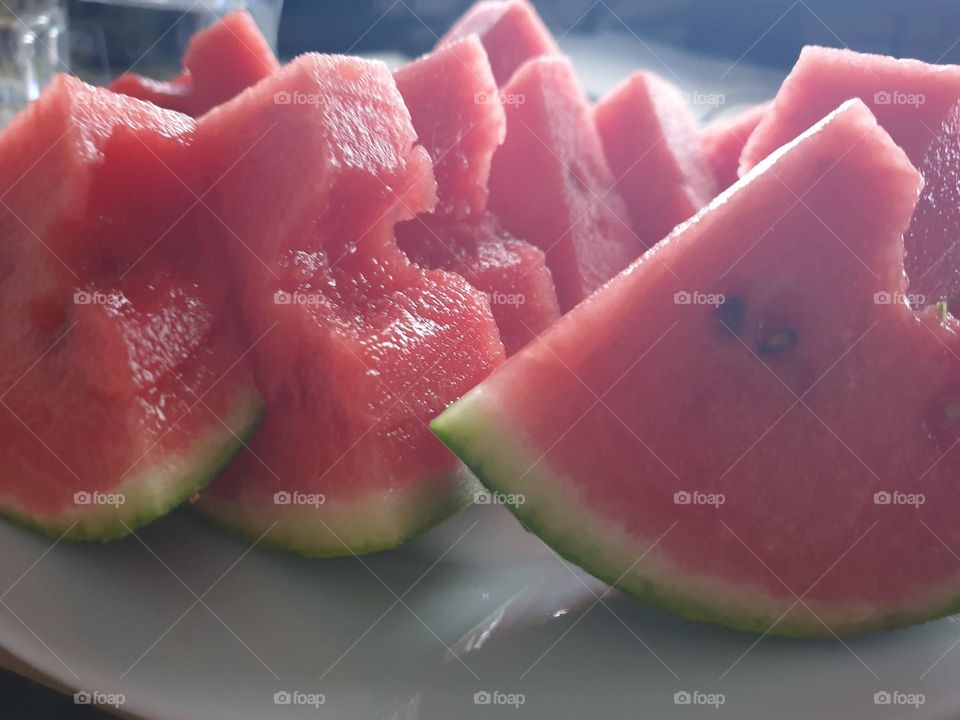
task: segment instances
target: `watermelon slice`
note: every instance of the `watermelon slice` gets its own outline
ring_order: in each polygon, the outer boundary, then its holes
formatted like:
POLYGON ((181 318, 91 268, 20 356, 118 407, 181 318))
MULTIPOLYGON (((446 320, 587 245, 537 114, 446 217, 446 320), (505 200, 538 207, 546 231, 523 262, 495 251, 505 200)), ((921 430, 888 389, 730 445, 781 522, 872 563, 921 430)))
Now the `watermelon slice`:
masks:
POLYGON ((457 275, 416 267, 395 244, 393 224, 429 210, 435 204, 435 186, 427 152, 418 146, 406 107, 385 64, 359 59, 311 54, 300 57, 244 94, 208 113, 199 121, 195 161, 208 172, 211 229, 220 231, 239 288, 249 335, 258 341, 253 353, 257 381, 268 407, 267 418, 247 450, 196 504, 209 517, 243 535, 309 555, 361 553, 392 547, 437 523, 473 500, 475 480, 429 431, 425 421, 488 374, 503 359, 503 349, 486 297, 457 275), (277 102, 281 97, 304 98, 303 102, 277 102))
POLYGON ((452 222, 424 217, 397 226, 397 242, 412 261, 424 268, 439 268, 459 275, 487 296, 507 355, 515 353, 557 320, 560 314, 555 287, 543 252, 531 244, 510 235, 500 227, 495 216, 488 214, 476 222, 452 222))
POLYGON ((214 107, 230 99, 276 70, 278 63, 272 50, 249 13, 237 11, 229 14, 212 26, 201 31, 191 38, 183 59, 184 71, 169 81, 159 81, 133 73, 126 73, 115 79, 109 88, 115 92, 151 102, 159 106, 199 117, 214 107))
POLYGON ((917 172, 860 101, 850 101, 766 161, 598 293, 570 313, 433 422, 435 430, 491 488, 503 494, 519 518, 562 554, 612 584, 671 608, 684 616, 764 633, 807 635, 849 634, 891 628, 949 613, 960 607, 960 565, 949 548, 960 547, 960 528, 954 519, 960 463, 960 323, 932 308, 917 314, 905 302, 885 303, 882 296, 904 291, 901 234, 908 224, 921 182, 917 172))
POLYGON ((226 288, 208 266, 210 255, 189 211, 193 198, 176 177, 195 128, 189 118, 59 76, 38 100, 11 122, 0 137, 0 222, 5 240, 0 247, 0 307, 6 320, 0 330, 0 513, 46 533, 76 539, 105 539, 120 536, 161 515, 204 486, 232 456, 257 423, 262 406, 243 358, 247 347, 226 304, 226 288))
POLYGON ((944 298, 955 315, 960 308, 960 183, 960 102, 949 111, 936 139, 929 148, 919 168, 926 182, 909 228, 904 238, 906 250, 905 267, 910 283, 910 291, 914 305, 932 304, 944 298))
POLYGON ((395 73, 396 84, 408 109, 419 141, 432 158, 438 199, 433 214, 453 220, 482 216, 486 211, 489 193, 488 184, 492 158, 505 137, 506 121, 484 48, 475 36, 468 36, 407 64, 395 73))
POLYGON ((849 98, 859 98, 871 109, 880 124, 906 153, 913 164, 918 167, 951 106, 960 98, 960 65, 933 65, 917 61, 831 48, 808 46, 803 49, 796 64, 779 91, 770 108, 746 144, 740 162, 741 175, 782 145, 795 137, 849 98))
POLYGON ((781 143, 788 141, 802 125, 851 97, 859 97, 871 108, 882 126, 922 172, 925 179, 924 194, 905 239, 906 257, 905 267, 910 281, 910 302, 916 307, 933 304, 943 299, 956 301, 960 288, 960 254, 952 251, 957 240, 954 203, 957 196, 956 180, 960 172, 960 155, 955 151, 956 118, 949 116, 950 110, 960 99, 960 65, 931 65, 914 60, 898 60, 890 57, 813 47, 806 48, 772 104, 771 108, 747 143, 741 159, 741 170, 747 169, 781 143))
POLYGON ((716 182, 698 137, 696 122, 685 96, 677 87, 649 72, 637 72, 618 85, 595 106, 594 117, 610 168, 617 179, 616 187, 626 202, 634 228, 647 248, 664 237, 678 224, 688 219, 717 194, 716 182))
POLYGON ((725 189, 737 181, 740 156, 748 139, 759 124, 770 106, 770 102, 759 104, 742 111, 735 115, 712 123, 700 131, 700 141, 711 165, 720 190, 725 189))
POLYGON ((568 311, 640 255, 645 246, 631 228, 629 216, 606 161, 588 103, 567 59, 556 57, 531 59, 502 90, 507 118, 507 139, 494 157, 490 180, 490 207, 508 232, 531 242, 544 251, 555 282, 561 310, 568 311))
POLYGON ((487 213, 488 181, 492 158, 505 137, 505 118, 486 54, 476 36, 467 36, 409 64, 395 73, 396 84, 409 110, 420 142, 432 157, 437 185, 438 203, 432 213, 398 225, 397 236, 401 248, 416 263, 425 268, 439 268, 461 274, 471 285, 487 294, 507 352, 513 353, 560 317, 555 288, 541 250, 504 232, 496 218, 487 213))
POLYGON ((499 85, 505 85, 517 69, 528 60, 541 56, 559 54, 559 49, 553 37, 531 4, 525 0, 480 0, 471 7, 448 31, 437 43, 437 48, 470 35, 478 35, 487 51, 494 76, 499 85))

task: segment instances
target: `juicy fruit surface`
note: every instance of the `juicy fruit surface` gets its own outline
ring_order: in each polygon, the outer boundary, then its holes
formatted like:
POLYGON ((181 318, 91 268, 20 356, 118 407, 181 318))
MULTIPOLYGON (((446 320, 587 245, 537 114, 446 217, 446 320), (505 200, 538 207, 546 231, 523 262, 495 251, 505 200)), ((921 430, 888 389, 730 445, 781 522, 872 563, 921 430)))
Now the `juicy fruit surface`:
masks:
POLYGON ((678 88, 649 72, 638 72, 628 78, 600 101, 594 109, 594 117, 607 159, 616 181, 615 186, 627 205, 634 227, 646 247, 650 247, 668 234, 678 224, 688 219, 716 195, 716 184, 710 166, 698 139, 695 119, 685 97, 678 88))
POLYGON ((470 35, 478 35, 487 52, 496 82, 500 85, 506 84, 517 69, 528 60, 545 55, 555 55, 559 53, 559 47, 531 4, 525 0, 484 0, 474 4, 438 42, 437 48, 470 35))
POLYGON ((606 162, 588 103, 567 60, 560 58, 538 58, 525 64, 502 90, 505 96, 524 100, 506 105, 508 131, 506 141, 494 158, 490 182, 490 207, 510 233, 529 241, 544 251, 554 279, 561 309, 566 312, 638 257, 644 246, 631 229, 628 213, 606 162))
POLYGON ((191 39, 183 59, 184 72, 169 81, 158 81, 133 73, 124 73, 109 86, 112 91, 151 102, 161 107, 198 117, 218 105, 230 99, 276 70, 279 66, 273 52, 251 16, 244 12, 232 12, 214 25, 198 33, 191 39))
POLYGON ((196 149, 215 184, 210 193, 211 228, 219 227, 242 298, 260 388, 268 408, 267 418, 248 450, 199 501, 201 511, 253 538, 271 529, 264 541, 310 554, 336 555, 391 547, 449 515, 473 498, 456 459, 430 433, 425 421, 485 376, 504 356, 487 299, 458 276, 414 266, 395 244, 393 225, 435 205, 435 189, 428 155, 420 147, 393 79, 383 63, 308 54, 200 120, 196 149), (275 103, 279 93, 313 97, 312 103, 275 103), (263 197, 287 197, 283 205, 264 204, 263 197), (308 496, 319 501, 308 507, 296 499, 308 496))
POLYGON ((848 99, 859 98, 871 109, 878 121, 915 166, 919 165, 951 106, 960 98, 960 66, 927 64, 919 61, 855 52, 848 50, 808 46, 803 49, 797 62, 756 130, 749 138, 740 161, 741 175, 782 145, 791 140, 848 99))
POLYGON ((559 318, 560 312, 553 281, 542 251, 530 244, 511 236, 502 229, 494 216, 488 215, 481 220, 467 223, 421 218, 398 226, 397 235, 400 246, 412 261, 424 267, 438 268, 462 276, 469 284, 487 295, 507 356, 517 352, 559 318))
POLYGON ((438 199, 433 213, 454 220, 483 215, 487 207, 490 166, 494 153, 503 141, 506 129, 505 118, 485 51, 476 36, 468 36, 404 66, 395 73, 395 81, 409 112, 419 143, 428 153, 433 163, 438 199))
POLYGON ((0 507, 3 512, 56 535, 71 529, 70 538, 118 536, 166 511, 210 479, 250 432, 260 409, 249 371, 240 360, 245 349, 233 318, 222 312, 225 288, 207 279, 189 216, 189 195, 173 174, 194 131, 188 118, 87 86, 71 78, 59 77, 36 103, 6 128, 0 145, 4 207, 0 218, 5 240, 0 251, 0 304, 7 320, 0 328, 0 467, 0 507), (175 260, 184 241, 198 249, 189 270, 175 260), (124 497, 110 507, 97 503, 104 494, 124 497), (109 200, 121 200, 122 210, 108 212, 109 200), (135 192, 145 186, 152 190, 149 196, 135 192))
POLYGON ((959 400, 960 342, 956 320, 876 297, 904 291, 900 235, 910 220, 920 177, 860 103, 852 101, 772 157, 621 276, 571 313, 433 423, 436 430, 490 488, 526 496, 513 512, 557 549, 601 578, 695 618, 776 634, 854 633, 893 627, 948 613, 960 602, 960 570, 950 548, 960 546, 960 533, 954 520, 960 427, 951 408, 959 400))
POLYGON ((879 123, 921 171, 925 180, 924 191, 904 240, 906 253, 905 267, 910 283, 911 302, 915 307, 934 304, 943 299, 954 300, 959 288, 954 203, 957 196, 957 177, 960 172, 960 155, 954 150, 957 128, 955 105, 960 97, 960 65, 931 65, 914 60, 898 60, 884 56, 854 53, 850 51, 812 47, 805 49, 761 122, 748 141, 741 158, 741 172, 791 137, 799 124, 849 97, 860 97, 875 114, 879 123))
POLYGON ((937 136, 930 146, 919 168, 926 181, 910 226, 904 238, 906 250, 905 267, 910 282, 909 290, 915 305, 933 304, 945 299, 953 312, 960 312, 960 247, 957 229, 960 225, 960 102, 949 111, 937 136))
POLYGON ((505 138, 505 115, 485 51, 475 35, 455 41, 400 69, 395 75, 397 86, 409 110, 418 139, 432 159, 437 185, 438 202, 432 212, 397 226, 398 243, 409 258, 422 267, 443 269, 459 274, 473 286, 487 295, 507 353, 515 352, 560 316, 553 282, 542 251, 502 230, 496 218, 487 212, 488 182, 492 158, 505 138))
POLYGON ((720 190, 726 189, 735 183, 739 178, 738 172, 740 156, 750 136, 762 120, 771 103, 762 103, 742 111, 731 118, 712 123, 700 131, 700 140, 712 168, 720 190))
POLYGON ((114 92, 149 102, 163 108, 191 114, 188 110, 190 105, 191 83, 188 74, 181 74, 168 81, 157 80, 131 72, 126 72, 114 79, 109 85, 109 89, 114 92))

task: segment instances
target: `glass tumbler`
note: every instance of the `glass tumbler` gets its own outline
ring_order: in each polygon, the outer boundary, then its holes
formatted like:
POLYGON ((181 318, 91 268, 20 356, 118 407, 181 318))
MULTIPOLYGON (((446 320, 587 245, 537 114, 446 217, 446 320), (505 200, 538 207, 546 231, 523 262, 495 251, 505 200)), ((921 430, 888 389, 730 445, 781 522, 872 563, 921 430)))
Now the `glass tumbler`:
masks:
POLYGON ((56 72, 69 72, 69 63, 66 0, 3 0, 0 4, 0 125, 6 124, 13 115, 37 97, 56 72))

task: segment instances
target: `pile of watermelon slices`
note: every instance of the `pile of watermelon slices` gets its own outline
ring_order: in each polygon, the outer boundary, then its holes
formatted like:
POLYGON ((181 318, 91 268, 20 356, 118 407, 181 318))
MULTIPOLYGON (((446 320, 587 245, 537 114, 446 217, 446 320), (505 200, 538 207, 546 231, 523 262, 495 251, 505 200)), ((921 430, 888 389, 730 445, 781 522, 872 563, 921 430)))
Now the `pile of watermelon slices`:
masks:
POLYGON ((763 633, 838 636, 899 627, 960 610, 960 486, 960 325, 952 313, 960 297, 960 68, 822 48, 806 48, 775 99, 711 126, 699 128, 679 88, 640 70, 592 105, 544 24, 526 0, 483 0, 470 9, 427 55, 391 72, 382 62, 310 53, 281 66, 247 14, 235 13, 192 39, 179 76, 164 82, 127 73, 104 90, 61 76, 0 135, 0 515, 58 538, 103 540, 125 535, 186 501, 202 516, 256 543, 314 556, 356 555, 395 547, 471 504, 485 486, 554 550, 610 584, 690 617, 763 633))

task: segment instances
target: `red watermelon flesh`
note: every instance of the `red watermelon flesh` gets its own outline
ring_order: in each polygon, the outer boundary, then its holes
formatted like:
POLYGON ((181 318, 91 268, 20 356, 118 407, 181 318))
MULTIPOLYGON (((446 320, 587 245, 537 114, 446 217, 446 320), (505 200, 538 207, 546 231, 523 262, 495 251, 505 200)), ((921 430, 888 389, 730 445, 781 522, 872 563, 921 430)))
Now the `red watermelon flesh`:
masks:
POLYGON ((688 219, 717 194, 717 187, 707 158, 698 139, 696 122, 685 97, 677 87, 649 72, 637 72, 616 87, 595 106, 594 117, 607 159, 616 181, 616 187, 626 203, 634 228, 647 248, 664 237, 678 224, 688 219))
POLYGON ((113 81, 109 88, 115 92, 149 101, 159 106, 199 117, 214 107, 230 99, 276 70, 279 62, 251 16, 245 12, 232 12, 210 27, 199 32, 191 39, 183 59, 184 71, 170 81, 159 81, 133 73, 125 73, 113 81))
POLYGON ((468 36, 404 66, 395 73, 396 84, 409 111, 419 142, 431 157, 437 185, 438 202, 433 212, 452 221, 481 216, 486 212, 491 159, 505 137, 506 121, 485 51, 476 36, 468 36))
POLYGON ((568 60, 561 58, 539 58, 526 63, 502 90, 506 103, 507 139, 494 158, 490 181, 490 207, 510 233, 529 241, 544 251, 555 282, 561 310, 568 311, 640 255, 644 244, 633 232, 626 207, 615 187, 615 180, 606 161, 589 106, 568 60))
POLYGON ((560 317, 556 291, 543 252, 529 243, 511 236, 502 229, 493 215, 488 214, 482 220, 471 222, 449 222, 428 216, 399 225, 397 229, 398 242, 411 260, 422 267, 437 268, 458 274, 487 296, 507 355, 513 354, 542 332, 560 317))
POLYGON ((762 103, 742 111, 731 117, 712 123, 700 131, 700 140, 714 173, 719 189, 725 189, 737 181, 740 156, 748 139, 763 118, 771 103, 762 103))
POLYGON ((409 110, 420 144, 427 150, 433 162, 437 185, 438 204, 432 213, 401 224, 396 228, 399 245, 414 262, 426 268, 438 268, 461 274, 473 286, 487 294, 507 352, 513 353, 559 317, 555 288, 542 251, 504 231, 495 217, 487 213, 488 183, 491 161, 505 136, 505 115, 483 46, 475 36, 467 36, 403 67, 395 75, 397 86, 409 110))
POLYGON ((936 139, 928 149, 920 168, 925 181, 910 227, 904 238, 906 250, 905 267, 910 283, 911 299, 915 305, 933 304, 944 298, 955 314, 960 310, 960 218, 960 102, 949 111, 936 139))
POLYGON ((131 97, 150 102, 160 107, 190 114, 192 99, 192 83, 189 74, 182 73, 169 80, 158 80, 131 72, 125 72, 114 79, 108 87, 111 91, 131 97))
POLYGON ((506 84, 517 69, 527 61, 540 56, 559 54, 559 49, 553 37, 531 4, 525 0, 481 0, 473 5, 448 31, 438 42, 437 47, 441 47, 449 43, 470 35, 478 35, 488 54, 496 82, 500 85, 506 84))
POLYGON ((267 418, 245 454, 199 499, 198 508, 219 523, 255 539, 269 529, 262 542, 314 555, 358 553, 391 547, 435 524, 473 499, 473 479, 429 431, 424 422, 484 377, 504 356, 487 299, 458 276, 437 270, 425 271, 410 262, 394 241, 394 223, 431 209, 436 199, 428 153, 418 146, 408 113, 385 64, 358 59, 310 54, 301 57, 239 97, 201 118, 196 146, 198 164, 207 168, 212 228, 219 228, 242 299, 249 335, 257 341, 253 353, 258 384, 267 402, 267 418), (277 104, 276 96, 310 97, 310 101, 277 104))
POLYGON ((189 211, 193 198, 173 172, 180 171, 195 128, 189 118, 61 76, 0 134, 0 220, 5 238, 0 255, 0 303, 7 321, 0 329, 0 513, 48 533, 79 539, 103 539, 119 536, 164 513, 207 483, 236 451, 257 422, 261 407, 250 373, 242 359, 246 348, 234 318, 224 310, 225 288, 202 264, 208 256, 189 211), (178 252, 188 243, 195 250, 188 264, 178 252), (150 194, 131 192, 139 186, 150 194), (112 211, 108 197, 119 203, 112 211))
POLYGON ((779 91, 770 108, 746 144, 740 162, 741 175, 782 145, 788 142, 849 98, 859 98, 872 110, 880 124, 906 153, 913 164, 918 167, 952 105, 960 98, 960 66, 927 64, 919 61, 855 52, 849 50, 808 46, 803 49, 796 64, 779 91))
POLYGON ((433 427, 490 488, 525 499, 510 509, 559 552, 610 583, 690 616, 764 633, 810 635, 848 634, 895 627, 955 611, 960 603, 960 566, 949 548, 960 547, 960 529, 955 520, 960 431, 955 410, 960 400, 960 324, 950 316, 877 299, 904 290, 902 233, 909 222, 921 183, 919 175, 862 103, 852 100, 768 159, 597 294, 575 309, 436 420, 433 427))
POLYGON ((812 47, 806 48, 758 127, 747 143, 741 159, 741 170, 746 169, 795 133, 796 129, 817 113, 824 113, 847 98, 860 96, 874 112, 880 124, 904 150, 925 177, 925 190, 905 239, 906 256, 905 267, 910 283, 910 301, 915 306, 933 304, 944 298, 954 300, 960 287, 958 256, 952 249, 958 238, 954 203, 957 198, 956 176, 960 173, 960 157, 954 149, 956 138, 956 119, 949 111, 960 99, 960 65, 931 65, 914 60, 899 60, 883 56, 812 47))

